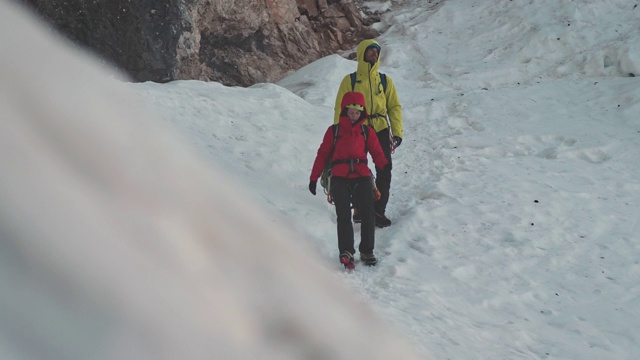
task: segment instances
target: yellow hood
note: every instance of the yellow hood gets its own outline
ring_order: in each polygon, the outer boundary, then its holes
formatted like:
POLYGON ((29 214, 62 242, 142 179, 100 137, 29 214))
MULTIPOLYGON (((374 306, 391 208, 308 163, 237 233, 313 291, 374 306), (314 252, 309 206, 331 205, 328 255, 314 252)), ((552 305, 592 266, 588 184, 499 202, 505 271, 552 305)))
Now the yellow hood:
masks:
POLYGON ((380 44, 376 40, 372 39, 368 39, 360 42, 356 49, 358 68, 358 72, 363 73, 373 72, 377 72, 379 67, 380 57, 380 53, 378 59, 371 68, 369 63, 364 60, 365 51, 368 47, 372 45, 376 45, 380 50, 380 44))

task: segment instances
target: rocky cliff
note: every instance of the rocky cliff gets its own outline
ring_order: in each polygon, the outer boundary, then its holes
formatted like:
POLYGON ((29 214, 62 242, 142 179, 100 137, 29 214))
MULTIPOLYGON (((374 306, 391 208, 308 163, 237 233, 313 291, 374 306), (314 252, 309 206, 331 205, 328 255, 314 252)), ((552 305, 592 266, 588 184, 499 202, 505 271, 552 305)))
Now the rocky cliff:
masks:
POLYGON ((180 79, 214 80, 227 85, 247 86, 259 82, 274 82, 291 72, 322 56, 351 48, 361 39, 374 37, 379 34, 363 19, 354 0, 142 0, 131 1, 119 0, 23 0, 57 29, 74 41, 88 47, 130 75, 133 80, 163 82, 180 79))

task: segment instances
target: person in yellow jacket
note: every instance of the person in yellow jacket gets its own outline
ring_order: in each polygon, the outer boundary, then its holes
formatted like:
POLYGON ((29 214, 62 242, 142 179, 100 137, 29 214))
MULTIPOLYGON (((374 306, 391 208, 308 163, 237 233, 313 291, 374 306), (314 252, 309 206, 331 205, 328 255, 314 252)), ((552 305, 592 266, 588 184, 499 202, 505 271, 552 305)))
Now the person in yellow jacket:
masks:
MULTIPOLYGON (((385 214, 390 192, 392 162, 391 155, 397 147, 401 144, 403 136, 402 115, 402 109, 394 83, 390 77, 378 72, 381 47, 377 40, 367 39, 360 42, 357 48, 357 71, 353 74, 346 75, 340 85, 336 98, 334 124, 338 124, 341 110, 341 102, 345 93, 353 91, 363 93, 365 97, 366 107, 369 111, 369 118, 367 124, 372 126, 375 131, 389 164, 382 168, 376 168, 376 185, 380 193, 380 198, 375 202, 376 226, 381 227, 391 226, 391 222, 385 214)), ((361 222, 355 208, 354 213, 354 222, 361 222)))

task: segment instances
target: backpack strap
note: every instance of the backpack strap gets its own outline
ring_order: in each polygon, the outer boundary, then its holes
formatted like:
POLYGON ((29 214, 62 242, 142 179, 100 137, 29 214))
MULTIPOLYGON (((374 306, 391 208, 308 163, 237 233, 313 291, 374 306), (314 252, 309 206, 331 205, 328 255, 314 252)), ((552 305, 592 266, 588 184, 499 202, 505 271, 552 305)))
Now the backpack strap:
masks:
MULTIPOLYGON (((328 161, 328 165, 332 168, 334 163, 332 160, 333 155, 336 145, 339 127, 339 125, 338 124, 334 124, 333 126, 332 124, 334 136, 332 148, 330 154, 328 161)), ((363 132, 363 136, 365 141, 365 149, 368 153, 367 147, 369 125, 367 125, 363 123, 361 123, 361 127, 363 132)))
POLYGON ((355 91, 356 76, 356 72, 354 72, 350 74, 351 83, 351 87, 352 91, 355 91))
POLYGON ((338 124, 334 124, 333 127, 333 132, 334 136, 332 148, 330 154, 328 161, 329 166, 331 167, 333 166, 333 162, 332 159, 333 155, 336 145, 339 127, 338 124))

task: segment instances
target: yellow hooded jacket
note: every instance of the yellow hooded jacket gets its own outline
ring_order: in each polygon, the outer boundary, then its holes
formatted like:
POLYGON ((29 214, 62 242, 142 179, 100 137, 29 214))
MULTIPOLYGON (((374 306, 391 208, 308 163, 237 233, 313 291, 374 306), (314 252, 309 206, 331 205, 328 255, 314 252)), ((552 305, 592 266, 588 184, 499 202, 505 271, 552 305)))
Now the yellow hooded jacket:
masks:
MULTIPOLYGON (((366 122, 373 127, 376 133, 388 127, 387 121, 385 117, 387 114, 391 124, 391 129, 393 136, 403 137, 402 116, 401 105, 392 79, 387 74, 387 86, 385 92, 381 80, 380 75, 378 71, 380 58, 373 66, 364 60, 365 51, 369 46, 374 44, 379 46, 378 41, 371 39, 361 41, 357 48, 357 61, 356 82, 353 91, 364 93, 367 111, 370 115, 370 119, 366 122), (382 116, 375 116, 377 114, 382 116)), ((334 119, 334 124, 338 123, 342 109, 340 108, 342 99, 345 93, 352 91, 351 78, 348 73, 343 79, 340 85, 336 99, 334 119)))

